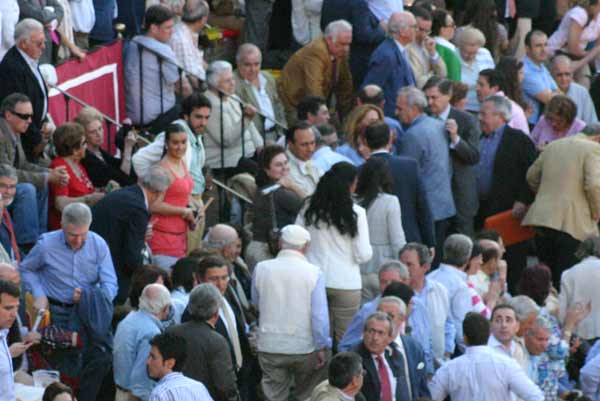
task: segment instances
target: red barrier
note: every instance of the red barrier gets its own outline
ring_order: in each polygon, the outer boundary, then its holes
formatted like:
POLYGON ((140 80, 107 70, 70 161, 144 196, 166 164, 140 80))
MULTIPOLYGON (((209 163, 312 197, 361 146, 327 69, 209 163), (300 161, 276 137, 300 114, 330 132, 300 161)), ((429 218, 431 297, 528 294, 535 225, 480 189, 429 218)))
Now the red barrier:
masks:
MULTIPOLYGON (((58 87, 70 93, 99 110, 116 121, 121 122, 125 115, 125 103, 123 79, 122 50, 122 41, 117 41, 111 45, 103 47, 89 53, 83 62, 72 60, 66 62, 57 67, 58 87)), ((73 120, 82 106, 73 100, 67 102, 64 96, 56 90, 49 90, 49 111, 57 126, 67 121, 73 120)), ((109 133, 105 124, 105 148, 110 144, 111 153, 115 151, 114 137, 117 130, 112 126, 109 133)))

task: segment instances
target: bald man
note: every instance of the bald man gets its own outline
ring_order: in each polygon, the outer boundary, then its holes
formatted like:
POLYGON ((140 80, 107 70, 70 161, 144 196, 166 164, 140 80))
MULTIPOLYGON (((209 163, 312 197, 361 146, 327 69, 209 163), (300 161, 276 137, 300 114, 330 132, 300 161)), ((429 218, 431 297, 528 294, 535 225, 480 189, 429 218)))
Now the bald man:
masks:
POLYGON ((573 81, 573 64, 567 56, 563 55, 558 55, 552 59, 551 68, 551 73, 560 90, 575 102, 577 106, 577 113, 576 117, 584 121, 588 125, 598 122, 597 114, 589 91, 583 86, 573 81))
POLYGON ((385 115, 393 118, 395 114, 396 97, 398 90, 404 87, 416 84, 415 77, 410 63, 408 57, 406 46, 414 41, 416 28, 416 19, 411 13, 407 12, 392 13, 387 28, 388 38, 383 41, 372 54, 369 63, 368 71, 363 82, 363 86, 371 84, 375 84, 384 89, 384 97, 385 99, 384 110, 385 115))

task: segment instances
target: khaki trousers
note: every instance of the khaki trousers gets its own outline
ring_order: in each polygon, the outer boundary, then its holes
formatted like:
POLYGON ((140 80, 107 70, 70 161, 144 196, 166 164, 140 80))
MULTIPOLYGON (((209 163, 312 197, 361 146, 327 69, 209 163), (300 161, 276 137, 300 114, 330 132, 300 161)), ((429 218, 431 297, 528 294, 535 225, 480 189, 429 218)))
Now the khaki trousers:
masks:
POLYGON ((317 369, 317 352, 313 352, 308 354, 281 354, 258 352, 258 358, 263 374, 261 383, 263 392, 267 401, 288 401, 292 385, 294 386, 293 393, 296 400, 303 401, 308 399, 316 385, 327 378, 327 363, 317 369))
MULTIPOLYGON (((204 214, 198 221, 195 230, 188 229, 187 236, 187 250, 188 254, 196 249, 201 247, 202 239, 204 231, 206 219, 204 214)), ((202 195, 190 195, 202 209, 204 205, 202 198, 202 195)))
POLYGON ((330 325, 331 333, 337 344, 339 344, 348 326, 359 309, 361 298, 361 290, 343 290, 326 288, 327 300, 328 301, 330 325))

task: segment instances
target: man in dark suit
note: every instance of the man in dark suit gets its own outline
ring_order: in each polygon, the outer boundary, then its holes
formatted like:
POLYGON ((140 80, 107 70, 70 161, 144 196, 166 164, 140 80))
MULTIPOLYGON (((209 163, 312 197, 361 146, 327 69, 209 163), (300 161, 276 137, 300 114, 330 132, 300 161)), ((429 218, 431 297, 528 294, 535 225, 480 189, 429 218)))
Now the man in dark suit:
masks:
POLYGON ((28 18, 33 19, 43 24, 45 36, 45 48, 41 57, 41 64, 52 63, 57 59, 58 43, 54 44, 54 39, 58 39, 58 35, 55 31, 52 34, 51 30, 56 28, 62 21, 64 14, 63 8, 58 0, 18 0, 21 20, 28 18), (56 23, 55 27, 52 23, 56 23))
POLYGON ((367 73, 362 85, 375 84, 384 89, 385 98, 384 113, 386 116, 394 118, 395 114, 396 96, 399 89, 406 86, 415 85, 415 78, 405 48, 409 43, 412 43, 415 37, 416 20, 412 14, 408 12, 400 12, 392 14, 387 27, 389 37, 382 42, 372 54, 369 63, 367 73))
POLYGON ((324 0, 321 12, 321 29, 324 30, 329 23, 340 19, 348 21, 352 26, 352 43, 350 49, 350 67, 355 88, 359 88, 366 74, 369 61, 371 55, 377 47, 385 38, 385 33, 383 26, 369 9, 366 0, 324 0))
POLYGON ((27 158, 31 161, 35 161, 45 146, 41 133, 43 126, 47 119, 48 104, 46 84, 38 67, 39 60, 45 48, 44 27, 40 22, 32 19, 24 19, 15 26, 15 45, 6 54, 0 64, 0 101, 4 100, 10 94, 17 92, 27 95, 33 106, 33 116, 32 121, 26 133, 21 139, 27 158))
POLYGON ((388 125, 384 123, 369 125, 365 131, 365 138, 371 153, 371 157, 382 157, 388 161, 390 171, 394 184, 394 191, 400 201, 402 213, 402 224, 407 242, 417 242, 425 244, 429 247, 435 246, 434 224, 428 199, 419 171, 417 163, 414 159, 391 155, 389 151, 392 145, 393 139, 388 125))
POLYGON ((478 200, 476 186, 476 174, 475 167, 479 160, 479 137, 481 133, 474 118, 466 112, 456 109, 450 105, 450 99, 452 95, 452 84, 450 80, 434 77, 428 80, 423 89, 427 99, 430 115, 445 122, 445 128, 450 141, 449 148, 452 165, 452 192, 456 209, 456 214, 448 231, 461 233, 471 237, 474 237, 474 229, 473 220, 478 208, 478 200))
MULTIPOLYGON (((526 173, 537 157, 535 146, 528 136, 521 131, 511 128, 507 124, 511 117, 511 105, 509 100, 504 97, 495 95, 487 98, 482 104, 479 116, 480 123, 483 134, 480 139, 480 159, 476 169, 477 173, 477 184, 480 206, 476 219, 476 228, 481 228, 485 219, 496 214, 510 210, 515 218, 520 220, 524 217, 528 205, 532 203, 534 196, 526 181, 526 173)), ((526 265, 527 242, 523 242, 507 247, 506 258, 509 267, 507 277, 511 292, 515 290, 521 271, 526 265)))
POLYGON ((222 299, 220 294, 213 284, 202 283, 191 292, 188 305, 188 310, 192 320, 166 329, 167 333, 171 333, 185 338, 187 346, 187 358, 182 373, 186 376, 199 381, 205 385, 214 401, 239 401, 239 396, 236 384, 236 378, 234 366, 226 339, 215 329, 219 318, 219 312, 222 299))
POLYGON ((128 295, 131 276, 137 267, 142 264, 142 251, 144 247, 150 216, 149 207, 160 198, 172 182, 172 178, 168 171, 159 166, 153 166, 140 180, 138 185, 130 186, 110 193, 92 207, 92 213, 93 217, 90 229, 100 235, 108 244, 117 275, 119 287, 119 291, 115 300, 116 305, 124 303, 128 295))
POLYGON ((402 335, 402 341, 404 352, 400 351, 394 342, 395 332, 393 321, 387 313, 381 312, 375 312, 366 321, 363 334, 363 341, 352 350, 358 353, 363 361, 363 367, 366 371, 361 392, 367 401, 409 401, 415 398, 430 396, 426 385, 425 368, 423 353, 415 342, 402 335), (395 389, 392 382, 396 382, 395 389))

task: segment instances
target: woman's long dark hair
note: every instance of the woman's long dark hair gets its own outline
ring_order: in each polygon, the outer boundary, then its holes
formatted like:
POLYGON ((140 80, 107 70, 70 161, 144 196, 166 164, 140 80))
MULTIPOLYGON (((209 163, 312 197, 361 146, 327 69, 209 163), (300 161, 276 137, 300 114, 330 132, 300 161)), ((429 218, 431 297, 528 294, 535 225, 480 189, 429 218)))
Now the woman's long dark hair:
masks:
POLYGON ((370 206, 380 193, 385 193, 392 194, 393 190, 392 179, 389 170, 388 162, 385 158, 377 157, 370 157, 363 165, 358 176, 358 182, 356 192, 360 205, 366 209, 370 206))
POLYGON ((353 184, 357 175, 357 168, 348 162, 339 162, 334 165, 320 180, 313 195, 310 198, 308 207, 305 213, 305 220, 307 225, 313 225, 319 229, 319 222, 324 222, 328 227, 334 225, 342 235, 348 234, 352 237, 356 236, 358 231, 357 226, 357 216, 353 209, 353 203, 350 188, 353 184))
POLYGON ((522 107, 525 111, 528 106, 524 98, 520 82, 518 78, 519 70, 523 67, 523 63, 514 57, 510 56, 502 56, 499 60, 495 70, 499 71, 503 78, 501 81, 501 89, 507 97, 515 102, 522 107))
POLYGON ((494 0, 467 0, 465 7, 465 11, 464 18, 461 25, 470 25, 480 30, 484 35, 486 39, 485 47, 489 50, 495 61, 499 51, 498 41, 496 7, 494 0))

